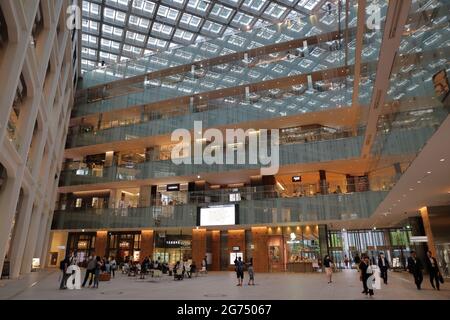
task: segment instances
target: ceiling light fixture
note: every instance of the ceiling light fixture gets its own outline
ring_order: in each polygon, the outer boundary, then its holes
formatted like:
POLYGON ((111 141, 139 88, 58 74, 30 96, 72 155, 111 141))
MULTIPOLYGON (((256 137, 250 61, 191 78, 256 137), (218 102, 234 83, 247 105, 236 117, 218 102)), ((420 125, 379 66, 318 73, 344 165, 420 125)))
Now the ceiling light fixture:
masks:
POLYGON ((444 162, 445 160, 445 158, 443 158, 439 160, 441 161, 439 162, 444 162))

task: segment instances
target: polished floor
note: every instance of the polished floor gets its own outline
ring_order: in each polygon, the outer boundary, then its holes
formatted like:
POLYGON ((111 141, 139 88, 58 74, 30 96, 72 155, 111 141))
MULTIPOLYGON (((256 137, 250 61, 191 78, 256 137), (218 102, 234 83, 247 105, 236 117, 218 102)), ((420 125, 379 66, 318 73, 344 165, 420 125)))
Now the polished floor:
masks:
POLYGON ((346 270, 333 274, 333 284, 328 284, 325 275, 321 273, 308 274, 274 273, 256 274, 256 286, 246 286, 248 277, 245 273, 244 286, 237 288, 234 272, 211 272, 205 276, 175 282, 172 277, 165 276, 159 280, 148 277, 144 280, 116 273, 116 278, 106 282, 100 282, 99 289, 85 288, 78 290, 59 290, 59 280, 60 272, 56 270, 43 270, 39 272, 34 272, 17 280, 0 280, 0 299, 129 299, 133 300, 140 299, 197 299, 307 299, 382 300, 398 299, 407 300, 450 300, 450 285, 447 281, 438 292, 433 290, 425 274, 422 291, 416 289, 411 276, 407 273, 389 272, 389 285, 383 285, 380 290, 375 290, 375 294, 372 298, 361 294, 362 286, 356 270, 346 270))

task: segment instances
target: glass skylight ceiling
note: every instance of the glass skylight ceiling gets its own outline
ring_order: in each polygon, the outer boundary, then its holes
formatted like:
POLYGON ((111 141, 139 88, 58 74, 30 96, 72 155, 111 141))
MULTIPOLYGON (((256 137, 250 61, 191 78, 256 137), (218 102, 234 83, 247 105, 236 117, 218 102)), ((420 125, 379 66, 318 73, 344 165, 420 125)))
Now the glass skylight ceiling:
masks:
POLYGON ((108 65, 145 55, 191 44, 197 42, 220 37, 224 35, 233 33, 279 22, 285 19, 309 14, 313 11, 326 11, 326 1, 320 0, 280 0, 276 1, 262 0, 153 0, 83 0, 82 43, 82 72, 94 69, 103 64, 108 65))

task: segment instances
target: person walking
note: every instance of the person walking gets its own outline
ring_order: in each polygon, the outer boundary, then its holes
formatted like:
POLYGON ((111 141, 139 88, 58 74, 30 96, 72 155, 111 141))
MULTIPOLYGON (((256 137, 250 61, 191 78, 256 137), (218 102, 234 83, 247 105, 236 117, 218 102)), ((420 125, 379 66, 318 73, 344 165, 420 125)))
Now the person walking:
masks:
POLYGON ((114 256, 112 256, 111 259, 110 263, 111 267, 111 272, 113 279, 115 276, 115 271, 117 268, 117 263, 114 256))
POLYGON ((247 268, 249 276, 249 280, 248 285, 255 285, 254 280, 254 272, 253 263, 253 259, 252 256, 247 264, 247 268))
POLYGON ((87 264, 86 271, 83 283, 82 282, 82 287, 85 287, 86 283, 89 277, 89 287, 91 286, 94 278, 96 262, 95 256, 90 256, 87 264))
POLYGON ((348 269, 349 267, 349 260, 347 256, 348 255, 345 255, 344 260, 345 268, 348 269))
POLYGON ((410 257, 408 259, 408 269, 409 273, 413 274, 414 280, 418 290, 421 290, 421 286, 423 279, 423 265, 421 261, 417 256, 417 255, 415 251, 411 251, 410 257))
POLYGON ((206 255, 202 261, 202 269, 204 269, 204 270, 207 275, 207 257, 206 255))
POLYGON ((361 259, 358 253, 356 253, 354 258, 353 261, 356 266, 356 267, 358 270, 359 272, 359 266, 361 262, 361 259))
POLYGON ((240 256, 234 261, 235 265, 235 269, 237 276, 238 282, 237 286, 242 286, 244 275, 244 264, 240 256))
POLYGON ((96 265, 94 271, 95 276, 94 277, 94 283, 93 288, 98 288, 99 282, 100 273, 102 266, 102 262, 100 257, 98 256, 96 256, 95 261, 96 261, 96 265))
POLYGON ((436 258, 432 256, 432 252, 431 251, 427 251, 427 255, 426 264, 430 279, 431 286, 435 289, 440 290, 440 284, 439 277, 441 276, 438 264, 436 258))
POLYGON ((66 283, 69 276, 69 274, 67 274, 67 269, 69 266, 70 261, 68 256, 66 256, 60 263, 60 269, 62 273, 61 278, 60 287, 61 291, 62 289, 66 289, 66 283))
POLYGON ((380 275, 386 285, 388 284, 388 270, 390 267, 389 263, 387 259, 384 255, 384 253, 380 253, 379 257, 378 258, 378 266, 380 269, 380 275))
POLYGON ((324 259, 323 266, 324 264, 325 271, 328 278, 328 284, 332 283, 332 274, 333 262, 330 257, 329 255, 326 255, 324 259))
POLYGON ((374 292, 372 288, 370 290, 368 287, 368 280, 369 278, 372 274, 373 273, 369 263, 369 258, 368 256, 364 256, 359 266, 360 272, 361 272, 360 279, 363 283, 363 289, 362 293, 368 295, 373 296, 374 292))

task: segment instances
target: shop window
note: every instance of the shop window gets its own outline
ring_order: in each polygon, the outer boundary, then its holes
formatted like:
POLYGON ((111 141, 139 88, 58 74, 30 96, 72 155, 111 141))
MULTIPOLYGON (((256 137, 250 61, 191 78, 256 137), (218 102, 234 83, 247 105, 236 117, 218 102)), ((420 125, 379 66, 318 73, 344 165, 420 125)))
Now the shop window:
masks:
POLYGON ((0 50, 7 46, 6 45, 8 41, 8 31, 5 18, 2 10, 0 6, 0 50))

